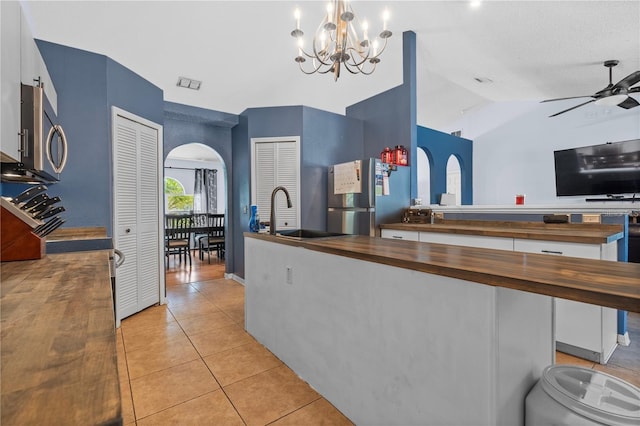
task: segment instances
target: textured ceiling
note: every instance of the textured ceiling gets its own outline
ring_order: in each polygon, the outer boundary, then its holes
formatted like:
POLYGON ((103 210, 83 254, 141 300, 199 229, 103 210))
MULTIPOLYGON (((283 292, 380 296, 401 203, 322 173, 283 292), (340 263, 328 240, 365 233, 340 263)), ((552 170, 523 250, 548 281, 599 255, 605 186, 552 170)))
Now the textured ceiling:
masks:
POLYGON ((318 26, 325 3, 313 1, 160 1, 125 2, 73 1, 22 2, 35 37, 41 39, 107 55, 163 89, 165 100, 236 114, 251 106, 304 105, 343 114, 347 106, 400 84, 402 80, 402 31, 412 30, 417 34, 418 124, 437 129, 445 129, 465 112, 490 102, 528 100, 593 94, 607 85, 608 75, 601 62, 617 58, 621 63, 614 71, 614 82, 640 68, 640 1, 512 1, 484 1, 479 8, 471 8, 468 1, 353 1, 353 8, 359 19, 368 18, 371 34, 381 30, 380 16, 386 6, 390 12, 389 29, 395 32, 377 70, 370 76, 343 74, 336 83, 330 75, 303 75, 293 60, 296 53, 295 41, 289 34, 294 26, 293 12, 297 5, 302 10, 301 27, 310 35, 318 26), (175 87, 179 75, 204 81, 200 91, 175 87), (478 83, 475 78, 490 79, 492 83, 478 83))

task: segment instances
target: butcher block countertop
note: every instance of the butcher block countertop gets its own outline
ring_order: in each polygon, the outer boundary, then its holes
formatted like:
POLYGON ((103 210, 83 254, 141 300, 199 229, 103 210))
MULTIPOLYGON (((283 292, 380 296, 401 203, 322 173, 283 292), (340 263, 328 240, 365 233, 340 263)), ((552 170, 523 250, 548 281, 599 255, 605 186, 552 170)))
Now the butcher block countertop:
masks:
POLYGON ((575 258, 448 245, 353 235, 310 239, 297 239, 266 234, 245 233, 245 236, 337 255, 485 284, 541 294, 640 313, 640 264, 575 258))
POLYGON ((381 229, 430 232, 497 237, 515 238, 539 240, 594 244, 605 244, 623 238, 623 230, 622 225, 580 224, 551 224, 531 222, 510 222, 459 220, 451 220, 432 224, 406 223, 397 223, 380 225, 381 229))
POLYGON ((86 252, 49 255, 39 260, 1 263, 2 282, 0 289, 0 322, 2 342, 1 355, 1 410, 0 425, 55 424, 109 425, 122 423, 120 394, 117 369, 115 328, 108 259, 109 251, 90 251, 86 252))

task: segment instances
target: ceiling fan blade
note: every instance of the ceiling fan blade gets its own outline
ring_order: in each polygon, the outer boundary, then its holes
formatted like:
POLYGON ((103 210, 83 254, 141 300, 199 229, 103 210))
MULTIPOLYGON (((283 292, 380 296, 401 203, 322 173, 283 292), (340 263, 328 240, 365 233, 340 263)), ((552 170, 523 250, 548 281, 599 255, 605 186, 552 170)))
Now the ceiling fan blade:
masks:
POLYGON ((628 96, 626 100, 617 105, 620 107, 626 109, 637 107, 640 103, 632 97, 628 96))
POLYGON ((633 93, 640 92, 640 86, 637 87, 633 88, 630 88, 627 93, 633 93))
POLYGON ((584 95, 582 96, 578 96, 568 97, 558 98, 543 100, 540 102, 542 103, 554 101, 564 100, 582 98, 589 97, 593 97, 593 95, 584 95))
POLYGON ((613 88, 614 90, 622 88, 627 88, 627 89, 632 86, 639 82, 640 82, 640 71, 637 71, 629 75, 615 84, 613 88))
POLYGON ((595 101, 595 99, 592 99, 590 100, 572 107, 549 116, 549 118, 554 117, 559 115, 577 108, 587 104, 595 101))

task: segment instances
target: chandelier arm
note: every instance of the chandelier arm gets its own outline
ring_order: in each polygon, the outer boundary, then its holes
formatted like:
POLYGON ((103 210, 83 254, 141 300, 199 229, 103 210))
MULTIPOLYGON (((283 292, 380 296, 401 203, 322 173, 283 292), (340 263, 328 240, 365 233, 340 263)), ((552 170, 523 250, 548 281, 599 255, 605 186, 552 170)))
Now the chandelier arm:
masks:
MULTIPOLYGON (((356 61, 355 56, 356 55, 350 55, 351 62, 350 65, 357 66, 359 67, 360 65, 365 63, 368 59, 370 59, 369 53, 367 52, 366 56, 362 57, 359 53, 359 55, 362 59, 360 62, 356 61)), ((346 50, 348 51, 354 50, 357 54, 358 53, 357 49, 351 47, 346 50)))
POLYGON ((376 58, 380 56, 384 51, 387 45, 388 39, 389 38, 385 38, 384 41, 384 43, 382 47, 376 54, 377 55, 372 56, 372 58, 376 58))
POLYGON ((316 66, 312 64, 312 70, 308 71, 303 68, 302 62, 299 62, 299 66, 301 71, 305 74, 309 75, 317 73, 324 74, 331 71, 332 68, 330 67, 325 70, 322 70, 322 68, 323 64, 321 63, 316 66))

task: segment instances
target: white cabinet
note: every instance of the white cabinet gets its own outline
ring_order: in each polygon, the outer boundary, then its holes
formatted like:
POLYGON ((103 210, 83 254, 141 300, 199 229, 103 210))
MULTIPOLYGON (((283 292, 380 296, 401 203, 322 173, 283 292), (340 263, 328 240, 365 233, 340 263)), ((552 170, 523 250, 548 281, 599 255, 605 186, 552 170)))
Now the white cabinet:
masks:
MULTIPOLYGON (((605 364, 617 346, 617 310, 610 308, 579 302, 556 298, 555 302, 556 324, 556 340, 557 350, 605 364)), ((514 250, 531 253, 537 253, 585 258, 589 259, 616 260, 616 243, 600 244, 586 244, 514 239, 514 250)))
POLYGON ((54 86, 45 63, 36 44, 29 26, 21 9, 20 20, 20 79, 23 84, 28 85, 35 85, 38 81, 42 82, 45 95, 52 107, 55 114, 57 114, 57 93, 54 86))
POLYGON ((1 79, 0 94, 1 98, 0 121, 0 140, 2 152, 18 160, 20 159, 19 148, 20 116, 20 33, 21 11, 19 1, 0 1, 0 40, 1 48, 0 73, 1 79))
POLYGON ((20 118, 20 106, 21 94, 20 83, 33 86, 39 77, 44 86, 44 91, 54 111, 57 115, 57 94, 45 64, 36 45, 29 27, 18 1, 0 1, 0 37, 1 51, 0 70, 1 80, 0 93, 2 105, 0 112, 0 140, 2 152, 20 161, 19 143, 19 135, 21 131, 20 118))
POLYGON ((479 236, 473 235, 467 235, 427 232, 419 232, 419 241, 424 242, 444 244, 483 248, 506 250, 513 251, 513 238, 479 236))
POLYGON ((415 231, 396 230, 390 229, 381 229, 381 237, 383 238, 404 240, 415 241, 419 241, 419 232, 415 231))
MULTIPOLYGON (((556 298, 555 303, 556 345, 558 350, 605 364, 617 346, 617 310, 610 308, 556 298)), ((391 238, 433 243, 533 253, 615 261, 617 260, 617 242, 602 244, 589 244, 500 237, 493 237, 435 232, 383 229, 381 234, 382 238, 391 238)))
POLYGON ((586 244, 562 242, 514 239, 514 250, 524 252, 546 254, 593 259, 601 259, 601 249, 599 244, 586 244))

